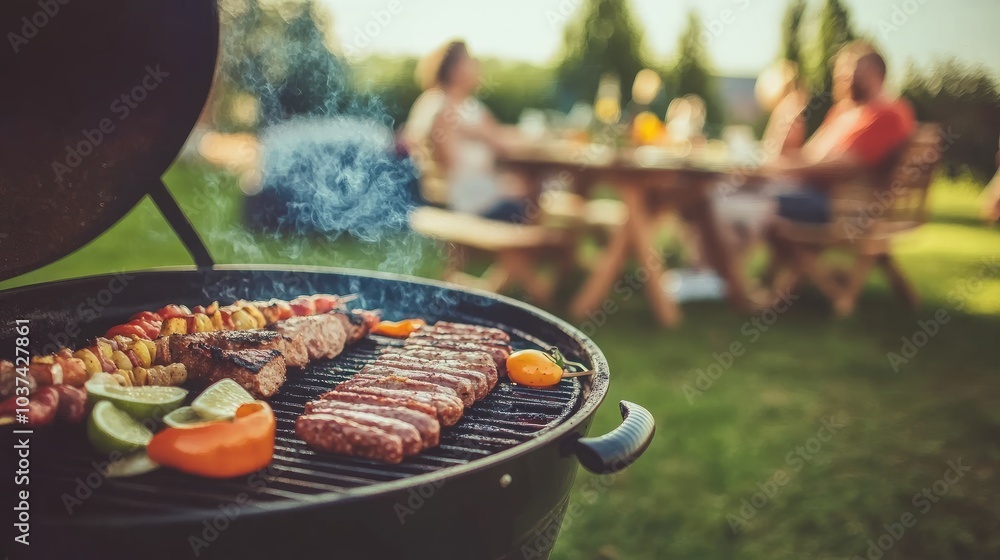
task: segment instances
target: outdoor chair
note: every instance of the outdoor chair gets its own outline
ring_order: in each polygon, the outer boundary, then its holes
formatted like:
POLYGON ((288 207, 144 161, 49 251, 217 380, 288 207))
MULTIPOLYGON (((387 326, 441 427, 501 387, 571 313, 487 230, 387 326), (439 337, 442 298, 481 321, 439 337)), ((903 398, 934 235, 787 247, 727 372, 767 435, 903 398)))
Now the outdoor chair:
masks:
POLYGON ((926 201, 933 174, 941 159, 940 128, 935 124, 920 124, 916 131, 896 153, 882 171, 864 179, 846 183, 834 191, 831 221, 821 225, 778 219, 771 231, 773 250, 768 276, 772 279, 772 290, 778 294, 788 293, 805 281, 813 283, 832 303, 834 311, 842 317, 852 313, 868 275, 877 266, 886 276, 892 289, 908 307, 917 308, 918 295, 892 256, 893 243, 902 234, 916 229, 926 221, 926 201), (849 254, 853 264, 845 269, 831 266, 826 256, 835 249, 849 254))

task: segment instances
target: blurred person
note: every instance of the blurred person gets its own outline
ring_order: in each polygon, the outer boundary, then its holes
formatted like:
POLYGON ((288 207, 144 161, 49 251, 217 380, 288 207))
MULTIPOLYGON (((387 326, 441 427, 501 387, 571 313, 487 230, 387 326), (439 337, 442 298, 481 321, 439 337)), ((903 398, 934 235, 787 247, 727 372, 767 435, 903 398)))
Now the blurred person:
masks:
POLYGON ((999 148, 994 161, 999 168, 981 195, 982 211, 983 218, 990 224, 1000 221, 1000 150, 999 148))
POLYGON ((770 113, 761 141, 763 161, 770 161, 781 155, 789 154, 801 148, 806 139, 807 126, 805 110, 809 101, 809 94, 800 76, 797 63, 787 60, 779 60, 760 73, 755 85, 755 97, 761 108, 770 113))
POLYGON ((845 59, 854 63, 854 70, 849 82, 850 102, 838 102, 833 117, 828 116, 823 124, 798 152, 783 156, 765 167, 766 171, 788 178, 799 186, 798 192, 778 196, 778 215, 794 220, 810 222, 827 222, 830 218, 828 193, 840 180, 880 169, 915 130, 916 122, 911 108, 904 101, 888 98, 884 90, 886 67, 884 60, 878 52, 872 50, 845 59))
MULTIPOLYGON (((715 202, 723 234, 741 255, 754 239, 761 238, 776 217, 798 222, 821 224, 831 220, 830 191, 844 180, 879 171, 890 161, 890 157, 914 131, 916 125, 912 110, 904 102, 887 97, 884 91, 886 67, 882 56, 868 45, 847 44, 838 55, 835 64, 834 97, 838 99, 821 126, 805 143, 801 149, 788 152, 761 166, 760 172, 773 178, 763 189, 763 196, 746 194, 721 198, 715 202), (848 92, 848 98, 840 98, 845 87, 848 92)), ((772 239, 772 249, 780 251, 781 247, 772 239)))
POLYGON ((414 152, 427 154, 433 161, 444 183, 446 205, 453 210, 502 221, 525 222, 526 204, 517 198, 525 196, 526 188, 517 178, 500 174, 496 167, 496 156, 503 151, 512 137, 513 131, 508 127, 501 127, 490 112, 475 96, 481 80, 479 64, 462 41, 451 41, 420 62, 416 71, 424 91, 413 105, 402 133, 403 142, 414 152))

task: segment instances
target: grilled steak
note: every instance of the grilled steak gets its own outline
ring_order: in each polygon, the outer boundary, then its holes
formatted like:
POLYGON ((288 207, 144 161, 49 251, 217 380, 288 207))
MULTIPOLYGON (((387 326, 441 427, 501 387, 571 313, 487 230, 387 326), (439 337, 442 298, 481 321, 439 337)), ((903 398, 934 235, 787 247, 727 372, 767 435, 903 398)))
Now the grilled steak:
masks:
POLYGON ((463 404, 456 396, 414 389, 412 386, 408 388, 389 388, 382 386, 360 383, 353 386, 340 385, 335 392, 340 396, 347 392, 369 395, 381 398, 403 399, 413 401, 430 406, 434 409, 440 423, 444 426, 454 425, 461 418, 464 408, 463 404))
POLYGON ((389 366, 410 371, 415 371, 431 373, 439 373, 464 379, 472 384, 475 400, 479 400, 487 395, 490 389, 490 384, 485 374, 463 366, 464 364, 451 362, 451 364, 420 359, 407 356, 400 356, 389 354, 384 354, 375 362, 374 366, 389 366))
POLYGON ((301 338, 306 348, 309 360, 334 358, 342 352, 348 337, 343 321, 338 314, 328 313, 322 314, 289 318, 272 325, 272 329, 289 338, 301 338))
POLYGON ((443 373, 432 373, 413 370, 403 367, 398 367, 376 363, 365 366, 359 373, 365 375, 401 377, 418 381, 430 383, 453 390, 462 401, 466 407, 471 406, 476 401, 475 391, 471 382, 460 377, 443 373))
POLYGON ((415 337, 411 335, 406 341, 405 349, 416 347, 440 349, 467 352, 487 352, 493 360, 499 372, 504 372, 506 359, 511 353, 510 347, 499 345, 465 341, 459 339, 436 337, 415 337))
POLYGON ((306 347, 300 335, 293 338, 284 336, 278 332, 263 330, 238 330, 236 331, 220 331, 170 335, 157 340, 157 359, 163 363, 172 363, 179 360, 172 359, 174 355, 183 356, 186 348, 192 344, 199 344, 216 347, 225 350, 246 350, 250 349, 267 350, 278 350, 283 356, 287 366, 300 367, 307 365, 308 359, 306 347))
POLYGON ((369 405, 400 408, 405 408, 437 418, 437 409, 425 402, 403 396, 383 396, 346 391, 333 390, 320 396, 318 400, 342 402, 348 404, 369 405))
POLYGON ((393 405, 377 405, 342 402, 343 401, 323 399, 306 403, 306 413, 319 412, 328 412, 336 415, 340 411, 352 411, 373 414, 380 417, 398 420, 411 425, 419 432, 424 448, 432 447, 438 444, 440 436, 440 425, 433 410, 430 414, 413 410, 409 408, 393 405))
POLYGON ((315 413, 299 416, 296 422, 296 434, 311 447, 325 451, 372 459, 395 464, 400 463, 403 458, 403 443, 400 437, 377 428, 361 424, 336 415, 324 413, 315 413))
POLYGON ((495 363, 489 355, 483 352, 457 352, 418 347, 408 349, 404 348, 389 350, 380 355, 379 361, 386 360, 391 362, 398 361, 417 361, 427 364, 433 364, 451 368, 480 373, 485 377, 487 384, 487 391, 492 390, 498 380, 498 375, 495 363))
POLYGON ((206 385, 225 378, 233 379, 257 398, 267 398, 274 395, 286 379, 286 365, 282 354, 276 350, 251 349, 243 350, 224 350, 220 348, 199 343, 193 343, 172 348, 171 360, 184 364, 187 371, 188 379, 200 385, 206 385))

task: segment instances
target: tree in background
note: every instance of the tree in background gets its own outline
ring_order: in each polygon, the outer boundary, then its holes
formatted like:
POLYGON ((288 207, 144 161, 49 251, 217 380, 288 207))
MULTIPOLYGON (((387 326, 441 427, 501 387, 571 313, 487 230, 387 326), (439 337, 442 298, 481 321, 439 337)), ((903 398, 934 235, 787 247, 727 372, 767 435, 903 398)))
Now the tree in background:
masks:
POLYGON ((635 23, 627 0, 587 0, 576 20, 567 25, 564 35, 562 60, 556 71, 558 97, 555 103, 562 109, 567 109, 578 101, 593 102, 601 77, 605 74, 616 74, 620 79, 623 104, 631 100, 631 87, 635 77, 644 66, 642 54, 642 34, 635 23))
POLYGON ((978 179, 985 182, 993 175, 1000 127, 1000 91, 997 84, 984 68, 970 68, 954 60, 939 64, 925 73, 910 67, 903 94, 913 105, 919 121, 940 123, 944 131, 943 156, 947 164, 946 171, 953 176, 968 170, 978 179))
POLYGON ((852 28, 849 13, 840 0, 826 0, 819 14, 816 42, 813 46, 813 59, 809 76, 814 98, 810 106, 817 109, 810 112, 808 121, 810 132, 818 127, 832 103, 832 70, 831 61, 841 47, 857 37, 852 28))
POLYGON ((799 66, 801 72, 805 71, 805 61, 801 36, 801 26, 806 8, 806 0, 792 0, 789 5, 784 16, 782 29, 781 58, 794 62, 799 66))
POLYGON ((693 94, 702 98, 706 106, 706 122, 713 125, 722 124, 724 115, 716 96, 713 77, 709 73, 710 64, 703 40, 703 31, 701 21, 696 12, 692 11, 688 15, 688 22, 679 39, 676 58, 672 68, 667 71, 666 86, 669 98, 693 94))
POLYGON ((325 31, 331 28, 328 14, 312 0, 296 0, 262 6, 259 0, 223 0, 220 4, 220 15, 223 31, 222 36, 219 75, 213 94, 215 125, 221 130, 249 130, 305 115, 331 115, 343 112, 355 101, 351 95, 349 70, 346 64, 332 53, 325 31))

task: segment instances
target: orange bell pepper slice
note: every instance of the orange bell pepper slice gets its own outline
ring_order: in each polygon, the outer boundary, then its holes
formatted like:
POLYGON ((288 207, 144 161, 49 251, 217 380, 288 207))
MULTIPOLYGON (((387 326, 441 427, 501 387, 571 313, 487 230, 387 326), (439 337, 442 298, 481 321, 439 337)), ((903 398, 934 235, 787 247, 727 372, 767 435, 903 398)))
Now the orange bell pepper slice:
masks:
POLYGON ((408 319, 396 322, 390 321, 382 321, 373 327, 372 332, 376 334, 403 339, 427 324, 423 319, 416 318, 414 319, 408 319))
POLYGON ((148 456, 157 463, 188 473, 214 478, 228 478, 248 474, 266 467, 273 458, 276 427, 275 415, 269 405, 262 401, 244 404, 237 410, 233 421, 217 421, 184 428, 168 428, 155 434, 147 447, 148 456))

